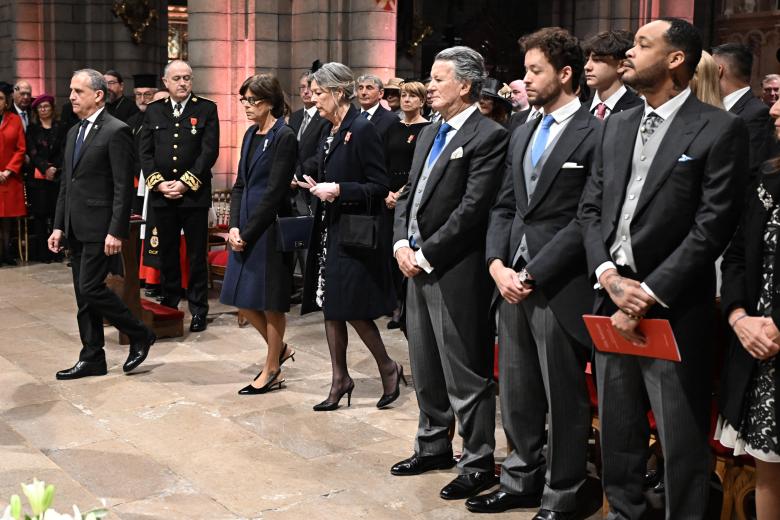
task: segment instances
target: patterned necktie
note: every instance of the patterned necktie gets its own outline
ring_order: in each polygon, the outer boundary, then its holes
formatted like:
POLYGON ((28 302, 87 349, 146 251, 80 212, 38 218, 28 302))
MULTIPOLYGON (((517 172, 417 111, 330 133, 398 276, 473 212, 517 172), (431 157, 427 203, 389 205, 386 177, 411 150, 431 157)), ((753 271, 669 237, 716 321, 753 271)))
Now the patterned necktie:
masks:
POLYGON ((80 156, 81 149, 85 139, 86 130, 90 122, 86 119, 81 121, 79 131, 76 142, 75 142, 73 158, 74 165, 78 160, 80 156))
POLYGON ((598 119, 603 120, 605 119, 606 115, 607 106, 603 103, 599 103, 596 107, 596 114, 595 114, 598 119))
POLYGON ((440 127, 437 133, 432 147, 429 156, 428 162, 428 166, 433 165, 443 149, 446 141, 446 137, 448 132, 452 129, 452 126, 445 122, 440 126, 440 127))
POLYGON ((640 134, 642 139, 643 145, 645 144, 664 120, 654 112, 647 115, 641 125, 640 130, 640 134))
POLYGON ((174 107, 173 114, 174 118, 178 119, 181 115, 181 113, 182 107, 180 103, 176 103, 176 105, 174 107))
POLYGON ((535 167, 545 151, 549 136, 550 128, 555 121, 552 115, 548 114, 542 119, 541 128, 533 145, 531 157, 533 167, 535 167))
POLYGON ((306 111, 304 111, 304 118, 298 133, 297 137, 299 141, 304 133, 307 126, 308 126, 310 119, 309 113, 306 111))

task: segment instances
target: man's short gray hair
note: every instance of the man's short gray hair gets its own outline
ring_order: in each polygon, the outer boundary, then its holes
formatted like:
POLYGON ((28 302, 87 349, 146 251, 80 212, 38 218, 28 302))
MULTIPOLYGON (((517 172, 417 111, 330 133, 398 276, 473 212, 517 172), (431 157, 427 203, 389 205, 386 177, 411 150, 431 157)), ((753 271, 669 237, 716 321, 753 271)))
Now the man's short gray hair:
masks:
POLYGON ((93 69, 81 69, 75 71, 73 74, 74 77, 81 74, 86 75, 89 79, 89 84, 90 88, 97 92, 98 91, 102 91, 104 95, 104 99, 107 99, 108 93, 108 89, 107 84, 102 73, 93 69))
POLYGON ((448 61, 452 63, 455 78, 460 81, 467 81, 471 82, 471 86, 469 96, 472 102, 479 100, 483 82, 486 77, 484 59, 481 54, 469 47, 465 46, 455 46, 441 51, 437 54, 434 61, 448 61))
POLYGON ((167 77, 170 67, 176 64, 183 64, 187 66, 190 70, 190 73, 192 73, 192 69, 191 67, 186 61, 177 59, 173 60, 164 66, 163 77, 167 77))
POLYGON ((315 72, 310 75, 310 81, 316 81, 319 87, 329 90, 342 90, 345 95, 345 101, 354 98, 355 94, 355 87, 354 76, 350 68, 341 63, 335 62, 328 62, 323 65, 315 72))
POLYGON ((371 74, 365 74, 358 77, 356 81, 356 84, 367 82, 373 82, 377 88, 377 89, 381 90, 385 89, 382 80, 378 76, 371 74))
POLYGON ((775 81, 780 80, 780 75, 776 74, 767 74, 762 80, 762 85, 765 83, 769 81, 775 81))

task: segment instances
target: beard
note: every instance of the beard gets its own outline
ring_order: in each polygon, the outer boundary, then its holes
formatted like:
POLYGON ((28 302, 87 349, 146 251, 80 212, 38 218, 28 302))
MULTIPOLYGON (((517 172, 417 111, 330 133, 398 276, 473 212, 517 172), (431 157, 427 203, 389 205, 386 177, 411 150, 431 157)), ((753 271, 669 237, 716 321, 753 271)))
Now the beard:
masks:
POLYGON ((562 89, 562 85, 557 81, 543 90, 536 93, 536 97, 529 96, 528 100, 530 104, 539 107, 543 106, 560 96, 562 89))
POLYGON ((663 59, 642 70, 638 70, 632 67, 625 67, 622 79, 624 83, 641 92, 650 88, 657 84, 659 79, 663 77, 666 70, 665 60, 663 59))

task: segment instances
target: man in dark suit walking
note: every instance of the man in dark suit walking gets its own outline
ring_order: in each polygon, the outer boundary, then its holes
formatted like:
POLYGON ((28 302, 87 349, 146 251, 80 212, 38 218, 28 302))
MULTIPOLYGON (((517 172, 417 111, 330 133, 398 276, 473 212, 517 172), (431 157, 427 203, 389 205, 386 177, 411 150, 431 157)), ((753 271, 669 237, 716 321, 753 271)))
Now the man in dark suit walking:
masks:
POLYGON ((93 69, 75 71, 71 83, 70 101, 81 122, 69 130, 66 142, 64 162, 53 232, 48 241, 49 250, 60 252, 63 237, 67 237, 70 244, 74 287, 78 308, 77 318, 82 345, 79 361, 71 368, 56 373, 57 379, 73 379, 107 373, 104 346, 103 318, 107 320, 131 339, 129 355, 123 367, 125 372, 131 371, 143 362, 156 338, 153 332, 137 319, 120 299, 105 283, 111 257, 121 252, 122 240, 128 237, 130 211, 132 203, 135 151, 129 127, 109 114, 104 107, 108 87, 102 75, 93 69))
POLYGON ((496 513, 519 507, 542 505, 534 520, 572 519, 577 509, 576 493, 586 478, 587 441, 590 429, 590 408, 585 377, 590 341, 581 317, 592 309, 593 293, 589 282, 581 232, 576 220, 578 205, 592 165, 600 123, 582 107, 573 90, 579 81, 585 59, 577 39, 561 28, 546 28, 524 38, 526 85, 530 103, 543 106, 543 117, 522 127, 510 140, 503 183, 490 215, 486 254, 489 270, 497 288, 500 399, 504 430, 513 449, 502 464, 500 488, 492 493, 467 500, 466 507, 473 512, 496 513), (549 445, 546 458, 541 450, 545 444, 549 445))
POLYGON ((207 328, 208 298, 206 251, 208 236, 208 210, 211 205, 211 171, 219 152, 219 123, 216 103, 192 94, 192 70, 186 62, 175 59, 165 67, 163 81, 171 97, 150 103, 147 108, 139 143, 141 165, 154 209, 159 237, 159 247, 163 280, 163 304, 176 309, 181 298, 180 237, 183 229, 190 269, 187 293, 189 308, 192 318, 189 331, 200 332, 207 328))
POLYGON ((358 102, 361 108, 360 115, 366 118, 373 123, 382 138, 384 138, 385 133, 392 125, 397 124, 399 120, 397 115, 383 107, 380 102, 384 94, 384 88, 382 80, 378 77, 372 74, 367 74, 358 77, 356 81, 358 102))
POLYGON ((714 263, 733 235, 744 190, 748 137, 744 122, 732 114, 698 101, 688 86, 702 53, 701 37, 693 26, 682 19, 666 18, 649 23, 637 30, 634 47, 628 51, 623 80, 645 97, 645 104, 612 116, 605 121, 597 155, 597 165, 587 185, 579 211, 590 273, 601 288, 596 297, 596 313, 610 317, 616 331, 632 342, 644 342, 636 327, 644 317, 669 319, 681 354, 681 363, 644 357, 595 352, 603 460, 602 484, 611 508, 609 519, 639 519, 646 509, 643 489, 649 428, 644 402, 650 402, 665 456, 666 518, 676 520, 703 519, 708 504, 710 459, 707 437, 710 423, 712 342, 714 327, 715 276, 714 263))
POLYGON ((583 49, 587 60, 584 67, 584 72, 587 86, 593 90, 594 94, 589 103, 584 104, 582 108, 603 121, 610 115, 642 104, 642 100, 632 91, 626 88, 621 79, 623 62, 627 51, 633 46, 633 35, 630 31, 618 30, 612 30, 599 33, 585 42, 583 49))
POLYGON ((458 464, 459 476, 441 490, 440 496, 445 499, 465 499, 495 484, 494 469, 495 387, 492 376, 493 362, 493 337, 489 314, 492 287, 485 264, 485 244, 489 211, 501 180, 497 173, 503 165, 508 137, 503 126, 482 116, 474 104, 479 97, 485 72, 482 55, 467 47, 453 47, 440 52, 433 63, 429 87, 433 108, 442 115, 440 122, 422 129, 415 151, 407 187, 398 199, 395 215, 394 255, 402 272, 408 279, 406 320, 410 355, 420 413, 414 456, 394 465, 390 471, 395 475, 414 475, 435 469, 450 468, 454 464, 448 430, 456 416, 463 443, 463 454, 458 464))
POLYGON ((750 136, 750 167, 748 183, 752 183, 758 176, 761 164, 769 158, 772 146, 774 125, 769 113, 769 108, 759 99, 754 95, 750 86, 750 80, 753 61, 753 52, 744 45, 736 43, 727 43, 716 47, 712 51, 713 58, 718 66, 720 77, 720 85, 724 108, 744 120, 750 136))

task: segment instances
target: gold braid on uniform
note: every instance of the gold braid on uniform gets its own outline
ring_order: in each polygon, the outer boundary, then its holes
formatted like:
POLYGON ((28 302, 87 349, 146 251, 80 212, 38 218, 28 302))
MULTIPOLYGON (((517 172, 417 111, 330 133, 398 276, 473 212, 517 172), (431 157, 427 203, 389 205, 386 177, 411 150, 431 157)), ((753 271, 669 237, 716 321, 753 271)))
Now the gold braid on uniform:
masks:
POLYGON ((193 174, 189 171, 187 171, 181 176, 180 181, 187 185, 192 191, 197 191, 201 185, 201 181, 193 174))
POLYGON ((163 182, 164 178, 161 173, 157 172, 153 172, 146 180, 147 189, 152 190, 159 184, 163 182))

